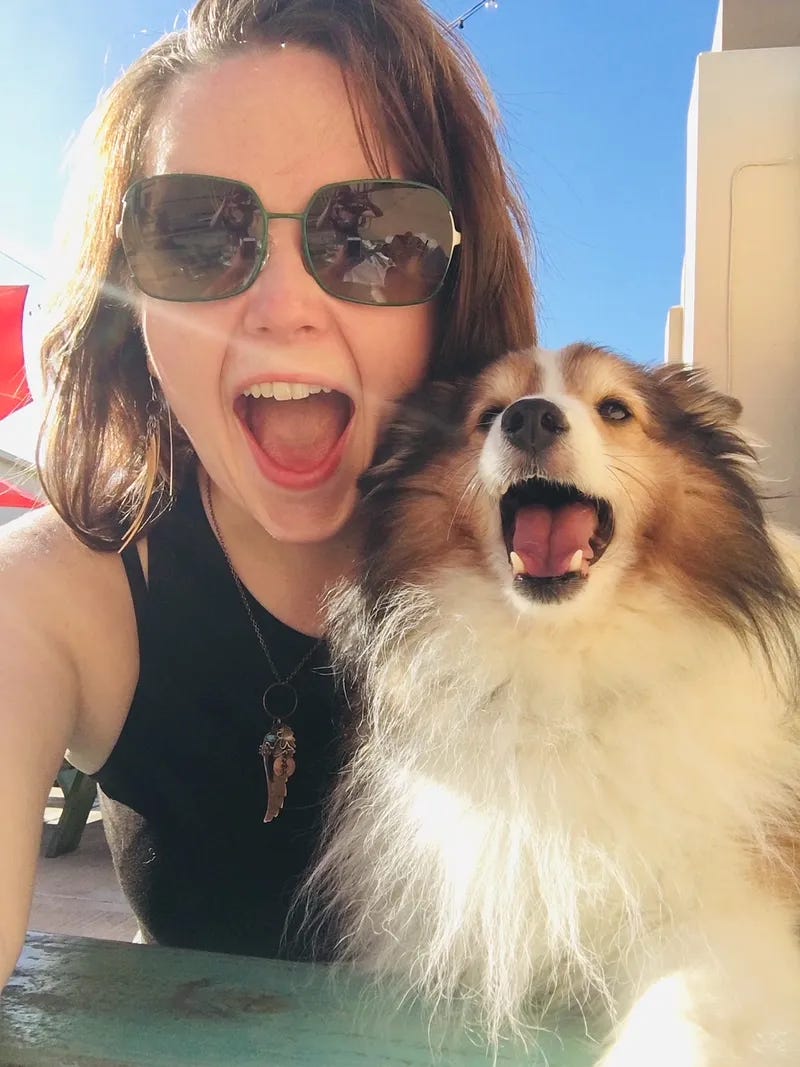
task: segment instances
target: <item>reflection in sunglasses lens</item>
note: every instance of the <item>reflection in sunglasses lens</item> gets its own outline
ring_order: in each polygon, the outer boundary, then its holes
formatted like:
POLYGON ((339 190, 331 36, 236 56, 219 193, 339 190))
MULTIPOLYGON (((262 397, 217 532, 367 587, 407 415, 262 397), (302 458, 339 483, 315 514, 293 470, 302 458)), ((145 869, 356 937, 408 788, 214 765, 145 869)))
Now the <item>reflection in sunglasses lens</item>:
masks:
MULTIPOLYGON (((312 274, 327 292, 339 298, 370 304, 406 305, 426 301, 438 292, 447 273, 453 250, 453 224, 447 200, 435 189, 401 181, 366 181, 327 185, 314 194, 304 217, 304 251, 312 274)), ((124 250, 137 285, 150 296, 181 301, 222 299, 245 290, 254 280, 266 255, 267 217, 255 192, 240 182, 201 175, 161 175, 135 183, 125 196, 121 233, 124 250)))
POLYGON ((138 183, 126 197, 122 231, 123 246, 136 282, 144 292, 159 298, 173 300, 217 299, 239 291, 249 284, 261 258, 265 222, 258 201, 249 189, 239 184, 200 175, 161 175, 138 183))
POLYGON ((367 303, 404 305, 427 301, 438 291, 446 274, 452 252, 453 226, 448 204, 436 190, 404 183, 375 181, 343 184, 325 187, 317 193, 308 209, 306 223, 306 240, 312 268, 323 287, 335 296, 367 303))

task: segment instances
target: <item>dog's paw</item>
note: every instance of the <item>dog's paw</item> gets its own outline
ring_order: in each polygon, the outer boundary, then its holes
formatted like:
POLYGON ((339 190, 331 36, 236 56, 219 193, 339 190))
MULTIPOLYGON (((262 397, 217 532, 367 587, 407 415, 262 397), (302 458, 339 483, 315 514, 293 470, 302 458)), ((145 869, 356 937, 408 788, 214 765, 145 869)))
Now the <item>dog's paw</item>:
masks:
POLYGON ((654 984, 637 1001, 614 1035, 613 1043, 595 1067, 731 1067, 710 1058, 707 1036, 693 1019, 693 1014, 685 986, 679 976, 671 976, 654 984))
POLYGON ((660 1034, 653 1033, 648 1040, 634 1042, 626 1039, 614 1044, 602 1058, 596 1062, 595 1067, 716 1067, 696 1045, 691 1039, 681 1041, 669 1040, 666 1048, 662 1042, 660 1034))

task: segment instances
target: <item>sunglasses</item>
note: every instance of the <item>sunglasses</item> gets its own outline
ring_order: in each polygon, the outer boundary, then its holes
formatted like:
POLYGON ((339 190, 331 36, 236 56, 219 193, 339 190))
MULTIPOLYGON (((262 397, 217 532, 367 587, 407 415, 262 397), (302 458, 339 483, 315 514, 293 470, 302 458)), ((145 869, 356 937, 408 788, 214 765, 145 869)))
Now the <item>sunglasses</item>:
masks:
POLYGON ((200 302, 229 298, 248 289, 255 281, 269 254, 268 229, 271 218, 298 219, 302 224, 302 250, 305 267, 325 292, 342 300, 368 305, 407 306, 431 301, 441 289, 462 236, 456 229, 450 204, 439 189, 413 181, 360 179, 326 185, 317 190, 302 213, 267 212, 253 189, 242 181, 205 175, 176 173, 139 179, 126 191, 117 231, 135 284, 146 295, 167 301, 200 302))

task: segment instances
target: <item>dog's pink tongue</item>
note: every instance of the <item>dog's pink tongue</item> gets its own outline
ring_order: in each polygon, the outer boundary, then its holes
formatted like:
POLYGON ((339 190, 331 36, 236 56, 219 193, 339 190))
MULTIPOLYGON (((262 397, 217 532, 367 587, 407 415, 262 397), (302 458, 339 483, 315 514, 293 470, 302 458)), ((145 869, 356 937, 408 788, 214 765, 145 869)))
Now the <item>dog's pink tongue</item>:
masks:
POLYGON ((587 560, 594 554, 588 542, 595 532, 597 517, 595 508, 585 503, 566 504, 555 510, 539 505, 524 507, 517 512, 512 548, 522 560, 528 575, 535 577, 557 577, 566 573, 577 550, 581 550, 587 560))
POLYGON ((348 400, 342 393, 313 394, 302 400, 248 399, 246 417, 249 428, 261 448, 274 463, 285 469, 297 472, 314 470, 321 465, 334 448, 348 424, 350 413, 348 400))

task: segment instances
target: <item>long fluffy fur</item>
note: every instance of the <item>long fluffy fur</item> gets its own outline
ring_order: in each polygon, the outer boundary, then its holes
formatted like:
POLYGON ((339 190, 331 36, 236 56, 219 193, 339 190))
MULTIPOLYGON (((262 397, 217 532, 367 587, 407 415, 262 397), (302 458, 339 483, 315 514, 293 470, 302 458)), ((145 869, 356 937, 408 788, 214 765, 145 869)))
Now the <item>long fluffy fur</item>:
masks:
POLYGON ((648 372, 597 348, 577 345, 560 353, 513 353, 469 387, 428 389, 394 426, 364 483, 370 531, 361 580, 339 588, 330 601, 330 639, 359 716, 352 754, 332 802, 326 839, 306 888, 321 920, 336 922, 339 954, 379 973, 399 976, 410 992, 463 1005, 493 1041, 533 1025, 552 1004, 605 1015, 615 1036, 602 1064, 683 1067, 772 1067, 800 1063, 800 958, 794 938, 798 900, 792 863, 797 832, 800 756, 796 708, 798 608, 796 547, 788 536, 769 530, 757 499, 749 448, 737 429, 738 404, 714 392, 696 371, 671 368, 648 372), (576 595, 558 604, 527 603, 515 592, 500 532, 498 501, 510 481, 533 473, 573 484, 614 504, 615 536, 576 595), (547 461, 516 456, 484 415, 527 395, 548 397, 569 413, 570 437, 547 461), (603 422, 597 407, 607 397, 622 398, 633 414, 626 427, 603 422))

